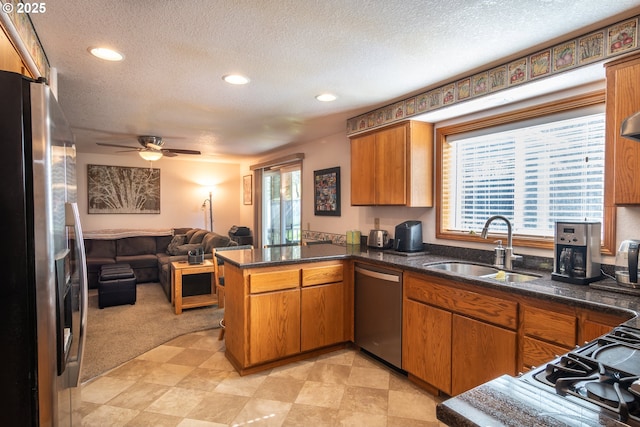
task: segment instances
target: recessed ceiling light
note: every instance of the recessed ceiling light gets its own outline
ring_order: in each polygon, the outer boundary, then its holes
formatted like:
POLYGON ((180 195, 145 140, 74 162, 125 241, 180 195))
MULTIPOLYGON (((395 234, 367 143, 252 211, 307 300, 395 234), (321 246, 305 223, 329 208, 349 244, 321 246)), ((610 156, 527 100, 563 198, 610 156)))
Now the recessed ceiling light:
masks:
POLYGON ((237 74, 230 74, 222 77, 225 82, 236 85, 243 85, 249 83, 250 79, 244 76, 237 74))
POLYGON ((318 101, 327 102, 333 101, 337 99, 338 98, 334 95, 329 93, 324 93, 326 94, 321 94, 316 96, 316 98, 318 101))
POLYGON ((109 61, 121 61, 124 59, 124 55, 114 50, 108 48, 98 47, 88 49, 91 54, 98 58, 109 61))

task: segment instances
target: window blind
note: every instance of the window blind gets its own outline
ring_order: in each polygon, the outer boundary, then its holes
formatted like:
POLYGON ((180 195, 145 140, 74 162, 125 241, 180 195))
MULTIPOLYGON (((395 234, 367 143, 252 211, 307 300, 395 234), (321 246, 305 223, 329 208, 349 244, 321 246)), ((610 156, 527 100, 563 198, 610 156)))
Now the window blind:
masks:
MULTIPOLYGON (((568 115, 547 116, 542 120, 522 122, 505 127, 484 129, 480 132, 461 134, 447 140, 448 145, 443 153, 443 205, 447 207, 446 228, 452 231, 479 231, 490 216, 499 214, 511 219, 515 233, 543 237, 553 236, 555 221, 582 220, 603 221, 605 120, 604 112, 595 112, 591 109, 583 109, 568 115)), ((507 226, 497 221, 491 229, 499 230, 507 226)))

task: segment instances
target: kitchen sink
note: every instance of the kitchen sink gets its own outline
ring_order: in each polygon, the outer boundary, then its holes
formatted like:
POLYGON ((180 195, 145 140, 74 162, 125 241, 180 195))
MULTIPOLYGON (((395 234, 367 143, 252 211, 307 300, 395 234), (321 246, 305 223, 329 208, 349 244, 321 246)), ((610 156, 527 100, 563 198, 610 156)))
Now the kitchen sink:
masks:
POLYGON ((530 274, 509 272, 496 273, 487 275, 480 276, 486 278, 502 281, 508 283, 517 283, 526 282, 532 280, 538 279, 540 276, 530 274))
POLYGON ((480 277, 488 275, 496 274, 500 271, 495 268, 483 265, 463 262, 442 262, 444 263, 432 264, 423 264, 424 267, 435 269, 443 270, 464 275, 480 277))
POLYGON ((490 266, 464 262, 445 262, 433 264, 425 263, 423 266, 430 269, 436 269, 464 275, 492 279, 508 283, 518 283, 538 279, 540 276, 525 273, 509 272, 500 270, 490 266))

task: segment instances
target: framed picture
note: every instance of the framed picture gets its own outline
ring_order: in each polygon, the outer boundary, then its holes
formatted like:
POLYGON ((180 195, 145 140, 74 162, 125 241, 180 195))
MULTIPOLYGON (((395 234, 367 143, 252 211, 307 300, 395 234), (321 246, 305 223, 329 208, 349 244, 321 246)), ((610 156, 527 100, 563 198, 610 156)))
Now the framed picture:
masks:
POLYGON ((87 174, 88 200, 88 214, 160 214, 160 169, 96 165, 88 165, 87 174))
POLYGON ((332 168, 314 171, 314 214, 320 216, 341 216, 340 193, 340 166, 332 168))
POLYGON ((246 205, 251 205, 252 203, 252 175, 246 175, 244 176, 243 177, 243 204, 246 205))

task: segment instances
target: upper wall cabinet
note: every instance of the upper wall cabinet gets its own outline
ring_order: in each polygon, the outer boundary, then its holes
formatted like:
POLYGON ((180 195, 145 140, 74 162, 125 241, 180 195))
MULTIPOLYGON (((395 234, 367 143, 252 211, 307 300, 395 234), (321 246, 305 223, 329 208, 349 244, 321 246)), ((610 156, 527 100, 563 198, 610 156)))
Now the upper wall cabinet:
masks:
POLYGON ((27 70, 20 56, 2 29, 0 27, 0 70, 15 72, 31 77, 32 76, 27 70))
POLYGON ((638 180, 638 171, 640 167, 640 143, 621 137, 620 130, 622 121, 627 117, 640 110, 640 55, 637 54, 606 64, 606 116, 607 164, 613 168, 612 181, 607 183, 607 191, 613 191, 613 203, 617 205, 627 205, 640 204, 640 180, 638 180))
POLYGON ((414 121, 407 121, 351 138, 351 205, 393 205, 415 207, 433 207, 433 124, 414 121))

